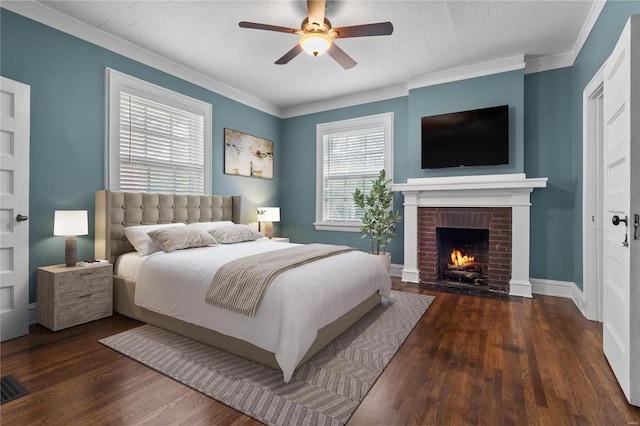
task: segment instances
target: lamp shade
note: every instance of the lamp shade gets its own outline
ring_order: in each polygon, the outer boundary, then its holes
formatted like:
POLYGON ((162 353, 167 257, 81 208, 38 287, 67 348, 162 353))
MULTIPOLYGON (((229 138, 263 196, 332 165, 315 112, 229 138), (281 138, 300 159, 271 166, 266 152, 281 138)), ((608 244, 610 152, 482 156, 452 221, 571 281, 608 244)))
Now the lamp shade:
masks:
POLYGON ((325 34, 321 33, 308 33, 301 37, 299 43, 303 50, 312 55, 317 56, 327 51, 332 45, 333 41, 330 37, 325 34))
POLYGON ((54 214, 54 227, 53 236, 69 236, 88 235, 88 218, 86 210, 56 210, 54 214))
POLYGON ((259 207, 258 210, 259 211, 258 218, 258 222, 280 222, 280 211, 279 207, 259 207))

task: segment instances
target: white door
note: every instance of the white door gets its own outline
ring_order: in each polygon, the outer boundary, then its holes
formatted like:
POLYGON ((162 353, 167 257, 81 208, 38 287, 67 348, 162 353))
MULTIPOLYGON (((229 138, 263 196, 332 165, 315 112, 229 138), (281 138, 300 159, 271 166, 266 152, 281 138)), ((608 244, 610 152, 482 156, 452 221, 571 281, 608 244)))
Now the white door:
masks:
POLYGON ((640 15, 630 18, 605 67, 604 92, 604 223, 603 344, 604 352, 615 375, 629 402, 640 406, 640 237, 634 223, 635 214, 640 213, 640 15))
POLYGON ((30 132, 30 86, 2 77, 0 83, 0 342, 27 334, 29 319, 28 308, 29 286, 28 268, 29 264, 29 249, 28 245, 29 227, 27 223, 29 202, 29 154, 30 132))

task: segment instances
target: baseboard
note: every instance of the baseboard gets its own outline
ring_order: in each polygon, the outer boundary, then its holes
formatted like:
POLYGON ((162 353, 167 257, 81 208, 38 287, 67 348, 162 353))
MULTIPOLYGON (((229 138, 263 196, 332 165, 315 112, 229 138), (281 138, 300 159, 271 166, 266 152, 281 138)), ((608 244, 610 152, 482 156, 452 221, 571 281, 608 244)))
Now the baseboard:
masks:
POLYGON ((401 277, 402 275, 402 270, 404 266, 405 265, 399 264, 391 264, 390 275, 394 277, 401 277))
POLYGON ((532 293, 542 295, 565 298, 571 299, 582 314, 586 317, 584 294, 574 282, 569 282, 553 280, 531 278, 530 280, 532 284, 532 293))
POLYGON ((557 297, 568 298, 572 298, 572 289, 575 284, 571 282, 543 279, 532 278, 530 279, 532 286, 532 293, 537 294, 557 297))
POLYGON ((31 303, 28 305, 29 319, 29 325, 32 325, 37 323, 36 303, 31 303))
MULTIPOLYGON (((531 288, 532 294, 536 294, 571 299, 582 314, 586 319, 586 304, 583 291, 573 282, 544 279, 530 278, 531 288)), ((402 277, 402 271, 405 265, 399 264, 392 264, 391 267, 390 275, 394 277, 402 277)))

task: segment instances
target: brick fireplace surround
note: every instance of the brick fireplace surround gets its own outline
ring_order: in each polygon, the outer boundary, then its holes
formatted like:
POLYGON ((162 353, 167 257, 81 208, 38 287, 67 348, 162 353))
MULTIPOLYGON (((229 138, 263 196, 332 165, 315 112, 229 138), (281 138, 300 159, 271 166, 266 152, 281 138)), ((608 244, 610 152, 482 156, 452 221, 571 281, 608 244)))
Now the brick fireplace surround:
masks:
POLYGON ((511 274, 511 244, 512 238, 511 209, 507 207, 419 207, 418 212, 418 265, 420 272, 420 283, 436 284, 439 274, 437 262, 439 258, 437 237, 437 228, 485 229, 489 231, 489 260, 486 275, 488 276, 489 290, 500 293, 509 294, 511 274))
MULTIPOLYGON (((421 275, 426 278, 431 276, 433 266, 429 266, 429 262, 419 264, 419 247, 418 242, 420 215, 426 220, 433 210, 440 212, 462 212, 461 208, 472 213, 479 213, 475 220, 485 220, 492 212, 510 210, 511 216, 511 237, 509 242, 502 241, 509 245, 510 269, 511 273, 509 278, 506 266, 499 265, 500 271, 497 275, 499 290, 513 296, 532 297, 529 269, 530 204, 530 193, 537 187, 546 187, 547 178, 528 178, 523 174, 505 174, 501 175, 488 175, 408 179, 407 184, 393 184, 391 190, 403 192, 404 198, 404 264, 401 281, 419 283, 421 275)), ((463 227, 461 216, 451 220, 463 227)), ((427 252, 423 258, 436 255, 432 252, 427 252)), ((502 254, 494 251, 493 256, 502 254)), ((421 249, 430 250, 427 246, 421 249)))

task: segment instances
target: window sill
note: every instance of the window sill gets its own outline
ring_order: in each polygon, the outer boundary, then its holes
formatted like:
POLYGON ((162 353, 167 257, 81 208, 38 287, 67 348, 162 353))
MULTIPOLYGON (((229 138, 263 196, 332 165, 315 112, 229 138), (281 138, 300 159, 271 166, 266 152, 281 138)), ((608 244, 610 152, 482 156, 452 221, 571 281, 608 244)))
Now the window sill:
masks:
POLYGON ((326 222, 315 222, 314 226, 316 230, 327 231, 352 232, 360 232, 360 224, 358 223, 326 222))

